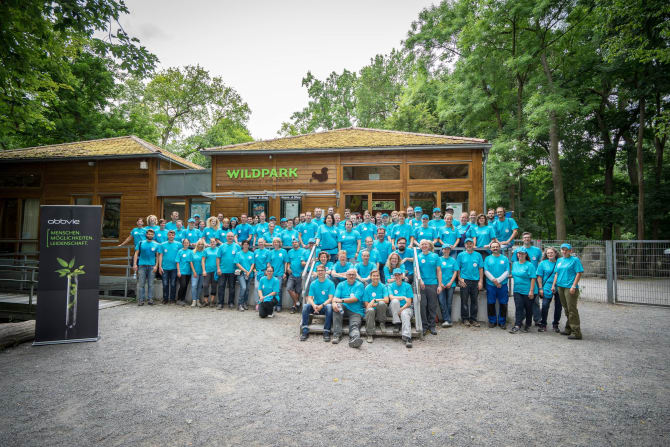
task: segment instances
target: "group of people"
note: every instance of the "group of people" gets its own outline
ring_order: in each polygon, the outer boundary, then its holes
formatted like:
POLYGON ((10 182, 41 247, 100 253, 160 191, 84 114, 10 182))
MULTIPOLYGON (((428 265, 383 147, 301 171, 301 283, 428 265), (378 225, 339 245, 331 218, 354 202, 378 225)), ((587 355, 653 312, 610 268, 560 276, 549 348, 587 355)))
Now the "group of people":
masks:
POLYGON ((344 219, 332 209, 304 213, 294 219, 266 219, 265 214, 227 218, 221 214, 202 220, 197 214, 188 219, 185 229, 176 210, 168 222, 153 215, 137 219, 137 225, 122 244, 134 243, 133 268, 137 275, 137 305, 153 304, 153 281, 157 274, 163 282, 163 304, 186 304, 186 291, 190 287, 191 306, 224 308, 226 289, 230 309, 248 310, 251 281, 255 291, 252 304, 262 319, 282 310, 283 290, 291 297, 291 314, 303 309, 300 340, 308 340, 311 315, 325 315, 324 341, 341 342, 343 316, 349 319, 349 343, 353 348, 361 346, 360 326, 365 318, 367 342, 373 342, 376 331, 385 332, 387 317, 392 317, 394 333, 400 333, 407 347, 412 347, 413 285, 415 279, 421 294, 421 315, 425 332, 436 335, 438 303, 443 327, 452 327, 451 310, 454 290, 459 285, 461 297, 461 320, 465 326, 481 326, 477 319, 479 290, 487 290, 488 327, 506 329, 508 297, 513 290, 516 313, 510 333, 528 332, 534 321, 540 332, 547 331, 549 306, 554 301, 553 330, 558 332, 562 309, 568 320, 561 333, 572 339, 582 339, 577 306, 582 266, 568 243, 559 248, 548 247, 543 251, 532 245, 532 235, 527 232, 522 235, 523 245, 513 248, 513 242, 518 234, 518 226, 502 207, 484 214, 462 212, 455 224, 453 208, 447 207, 443 218, 440 208, 434 208, 431 218, 419 206, 407 208, 406 213, 394 211, 390 214, 352 213, 345 209, 344 219), (315 260, 311 273, 304 270, 311 258, 315 260), (310 282, 302 301, 303 278, 310 282), (239 285, 237 301, 235 295, 236 281, 239 285))

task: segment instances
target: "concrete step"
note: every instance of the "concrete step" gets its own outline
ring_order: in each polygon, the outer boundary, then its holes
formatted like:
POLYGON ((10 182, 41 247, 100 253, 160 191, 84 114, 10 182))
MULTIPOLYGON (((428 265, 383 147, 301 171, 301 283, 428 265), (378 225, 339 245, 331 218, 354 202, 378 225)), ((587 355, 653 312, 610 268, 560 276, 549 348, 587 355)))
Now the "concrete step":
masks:
MULTIPOLYGON (((386 331, 382 332, 378 327, 375 332, 375 337, 381 336, 388 337, 401 338, 401 334, 393 332, 393 326, 387 326, 386 331)), ((310 334, 322 334, 324 331, 322 324, 313 324, 308 326, 310 334)), ((412 339, 419 339, 421 334, 412 327, 412 339)), ((344 324, 342 330, 343 336, 348 335, 349 331, 348 325, 344 324)), ((365 325, 360 328, 361 337, 366 337, 367 333, 365 325)))

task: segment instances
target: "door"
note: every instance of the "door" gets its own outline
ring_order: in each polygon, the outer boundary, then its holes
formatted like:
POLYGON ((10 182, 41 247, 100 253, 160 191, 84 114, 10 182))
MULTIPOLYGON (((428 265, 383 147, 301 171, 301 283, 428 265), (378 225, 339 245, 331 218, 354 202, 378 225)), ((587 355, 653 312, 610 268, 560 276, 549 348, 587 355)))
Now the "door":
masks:
POLYGON ((298 198, 281 198, 281 210, 280 217, 290 219, 300 216, 301 206, 301 200, 298 196, 298 198))
POLYGON ((395 210, 400 210, 400 193, 372 193, 372 204, 371 208, 373 216, 377 212, 389 214, 395 210))

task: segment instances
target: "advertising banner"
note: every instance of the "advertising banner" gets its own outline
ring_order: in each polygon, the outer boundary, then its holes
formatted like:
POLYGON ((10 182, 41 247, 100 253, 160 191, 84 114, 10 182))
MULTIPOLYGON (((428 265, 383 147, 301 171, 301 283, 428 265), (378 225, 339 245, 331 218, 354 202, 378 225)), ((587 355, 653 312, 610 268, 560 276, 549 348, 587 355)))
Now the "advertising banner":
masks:
POLYGON ((35 345, 91 341, 98 340, 98 314, 101 222, 101 206, 42 205, 40 209, 40 240, 38 298, 37 303, 35 345))

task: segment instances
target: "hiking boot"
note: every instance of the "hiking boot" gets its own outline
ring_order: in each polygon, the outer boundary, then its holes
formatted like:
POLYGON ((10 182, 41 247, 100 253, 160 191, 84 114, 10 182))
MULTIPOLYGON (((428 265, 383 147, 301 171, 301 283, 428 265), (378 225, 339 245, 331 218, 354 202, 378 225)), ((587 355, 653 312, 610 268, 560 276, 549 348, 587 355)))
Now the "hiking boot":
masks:
POLYGON ((463 322, 464 326, 466 327, 470 327, 470 322, 471 321, 467 320, 463 322))
POLYGON ((200 303, 200 307, 207 307, 209 306, 209 302, 207 301, 203 301, 201 302, 200 303))
POLYGON ((341 335, 335 335, 332 340, 332 344, 339 344, 341 340, 341 335))
POLYGON ((509 332, 509 333, 514 334, 518 333, 520 330, 521 329, 517 326, 514 326, 509 332))
POLYGON ((560 332, 560 334, 566 336, 570 336, 572 332, 570 331, 569 331, 564 330, 560 332))
POLYGON ((412 348, 412 342, 411 338, 407 338, 405 341, 405 344, 406 348, 412 348))
POLYGON ((495 328, 496 326, 496 324, 494 323, 489 322, 488 325, 489 328, 495 328))
POLYGON ((373 343, 374 339, 372 335, 368 335, 366 339, 367 342, 369 343, 373 343))
POLYGON ((429 331, 432 335, 437 335, 437 332, 435 328, 430 328, 429 331))
POLYGON ((507 324, 503 324, 499 325, 500 329, 505 330, 507 329, 507 324))
POLYGON ((154 304, 153 300, 151 298, 147 303, 148 305, 153 306, 154 304))
POLYGON ((309 334, 307 332, 303 332, 300 336, 300 341, 306 341, 308 338, 309 334))
POLYGON ((430 333, 429 329, 424 329, 423 331, 423 335, 426 336, 430 333))
POLYGON ((385 322, 380 322, 379 327, 381 332, 384 333, 386 331, 386 327, 385 322))
POLYGON ((567 339, 572 340, 581 340, 582 338, 581 334, 579 335, 573 333, 567 337, 569 338, 567 339))
POLYGON ((290 309, 290 313, 293 314, 295 314, 297 310, 297 307, 296 306, 292 306, 290 309))
POLYGON ((471 324, 474 327, 480 327, 480 323, 479 322, 475 320, 476 321, 472 321, 471 324))
POLYGON ((331 340, 331 336, 329 332, 324 332, 323 334, 323 338, 324 342, 330 342, 331 340))
POLYGON ((143 301, 139 301, 138 304, 138 306, 143 306, 144 304, 144 302, 143 301))
POLYGON ((360 348, 363 342, 362 338, 358 337, 354 338, 349 340, 349 347, 354 348, 360 348))
POLYGON ((554 332, 559 333, 560 331, 559 326, 556 324, 554 324, 553 327, 554 332))
POLYGON ((452 327, 452 323, 450 322, 446 321, 442 323, 441 327, 443 328, 447 328, 452 327))
POLYGON ((539 326, 538 328, 538 332, 546 332, 547 328, 546 330, 546 326, 539 326))
POLYGON ((166 300, 162 300, 161 304, 163 305, 167 305, 168 303, 168 301, 166 300))

